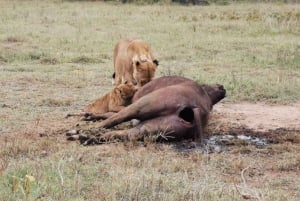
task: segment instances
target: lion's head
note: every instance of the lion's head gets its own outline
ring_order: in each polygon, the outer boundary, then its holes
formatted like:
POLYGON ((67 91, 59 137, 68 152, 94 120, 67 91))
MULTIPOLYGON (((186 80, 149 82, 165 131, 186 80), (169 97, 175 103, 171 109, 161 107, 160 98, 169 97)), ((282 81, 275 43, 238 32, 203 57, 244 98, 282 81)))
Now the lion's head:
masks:
POLYGON ((125 82, 126 83, 120 84, 116 87, 114 89, 114 93, 117 94, 118 97, 125 102, 127 103, 124 105, 130 104, 132 98, 137 90, 135 86, 133 84, 125 82))
POLYGON ((158 62, 156 59, 152 60, 148 57, 146 55, 136 56, 138 55, 134 56, 132 60, 133 64, 133 77, 135 80, 138 87, 140 87, 151 81, 154 77, 156 69, 159 63, 158 62))

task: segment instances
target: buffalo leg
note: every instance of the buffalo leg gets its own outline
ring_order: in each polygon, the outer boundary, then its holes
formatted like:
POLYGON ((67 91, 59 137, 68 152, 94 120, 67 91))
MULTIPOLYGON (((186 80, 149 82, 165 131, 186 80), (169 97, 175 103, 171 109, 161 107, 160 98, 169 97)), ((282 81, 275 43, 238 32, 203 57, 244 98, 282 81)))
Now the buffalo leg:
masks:
POLYGON ((176 139, 193 137, 192 135, 194 128, 193 124, 185 121, 176 115, 174 114, 172 115, 160 117, 142 122, 135 127, 131 129, 119 131, 111 131, 103 134, 99 137, 103 141, 111 141, 119 139, 120 140, 139 140, 143 139, 146 135, 157 135, 158 140, 169 141, 176 139))
MULTIPOLYGON (((154 100, 152 96, 148 96, 147 98, 146 96, 142 99, 141 99, 126 107, 117 113, 113 115, 107 119, 101 122, 97 125, 100 128, 109 128, 126 121, 133 119, 145 120, 148 119, 153 118, 156 116, 160 115, 161 112, 166 111, 174 106, 172 105, 166 105, 162 103, 159 103, 153 104, 154 100)), ((176 107, 172 110, 176 111, 176 107)))
POLYGON ((200 141, 202 144, 203 140, 203 127, 201 119, 201 113, 200 108, 195 108, 193 109, 194 115, 195 128, 194 131, 194 140, 196 141, 200 141))
POLYGON ((72 113, 68 113, 65 117, 66 118, 77 116, 82 117, 89 115, 89 113, 83 112, 79 113, 75 113, 77 114, 72 113))

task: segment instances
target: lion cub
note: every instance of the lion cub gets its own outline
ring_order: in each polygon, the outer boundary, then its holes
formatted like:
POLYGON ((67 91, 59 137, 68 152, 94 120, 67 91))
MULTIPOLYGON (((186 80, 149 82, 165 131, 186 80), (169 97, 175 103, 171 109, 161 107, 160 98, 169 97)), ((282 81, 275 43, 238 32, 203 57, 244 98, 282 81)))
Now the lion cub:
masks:
POLYGON ((136 91, 136 89, 134 85, 130 83, 123 83, 125 84, 120 84, 117 86, 110 92, 106 94, 102 97, 89 104, 84 108, 84 112, 89 113, 91 113, 97 115, 106 113, 111 112, 117 112, 119 111, 131 103, 131 100, 133 96, 136 91))

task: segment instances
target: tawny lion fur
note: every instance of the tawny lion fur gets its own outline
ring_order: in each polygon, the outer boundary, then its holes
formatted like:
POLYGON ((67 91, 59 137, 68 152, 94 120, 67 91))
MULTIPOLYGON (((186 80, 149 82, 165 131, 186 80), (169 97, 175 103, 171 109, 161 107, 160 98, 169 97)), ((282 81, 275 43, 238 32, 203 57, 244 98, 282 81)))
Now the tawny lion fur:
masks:
POLYGON ((126 84, 120 84, 117 86, 110 92, 101 97, 93 102, 89 104, 84 108, 84 112, 95 114, 103 114, 109 112, 117 112, 124 108, 126 106, 130 104, 133 96, 136 91, 135 86, 129 83, 124 83, 126 84))
POLYGON ((136 84, 139 87, 143 86, 154 78, 155 72, 158 65, 158 61, 154 58, 149 46, 141 40, 122 39, 115 45, 114 52, 114 57, 113 59, 114 63, 115 77, 114 81, 115 85, 118 85, 125 82, 136 84))

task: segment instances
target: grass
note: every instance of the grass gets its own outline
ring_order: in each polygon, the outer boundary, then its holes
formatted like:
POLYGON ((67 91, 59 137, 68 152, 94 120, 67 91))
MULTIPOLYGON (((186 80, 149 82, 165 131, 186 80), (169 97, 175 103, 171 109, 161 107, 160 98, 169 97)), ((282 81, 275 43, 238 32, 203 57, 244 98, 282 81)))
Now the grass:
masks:
POLYGON ((300 97, 300 43, 299 38, 300 4, 232 4, 225 6, 213 5, 201 7, 170 5, 125 5, 116 3, 68 1, 16 1, 0 0, 0 98, 0 200, 177 200, 242 200, 241 193, 254 195, 263 200, 296 200, 299 196, 299 161, 296 156, 299 152, 299 143, 286 141, 261 150, 249 145, 235 146, 225 153, 209 155, 195 152, 188 153, 180 152, 168 144, 142 144, 132 142, 90 147, 83 147, 74 142, 65 142, 64 130, 74 127, 74 119, 63 119, 67 113, 78 112, 84 105, 112 89, 111 76, 113 71, 112 54, 114 44, 121 38, 140 38, 148 42, 160 63, 157 76, 164 75, 182 75, 203 83, 222 83, 228 92, 227 102, 256 101, 284 104, 298 101, 300 97), (28 183, 26 175, 33 176, 36 180, 28 183))
POLYGON ((204 83, 222 82, 228 90, 230 101, 253 101, 260 100, 270 102, 292 102, 298 100, 300 96, 296 86, 299 86, 300 52, 298 38, 300 13, 293 5, 274 5, 270 8, 269 4, 250 5, 241 4, 238 10, 236 5, 199 7, 161 6, 143 6, 125 5, 119 6, 107 4, 100 2, 68 2, 40 3, 35 12, 32 12, 31 5, 23 2, 15 1, 6 5, 2 15, 4 21, 0 38, 2 42, 0 63, 9 64, 29 63, 43 68, 43 64, 56 65, 68 63, 85 64, 85 68, 94 63, 112 73, 112 49, 118 38, 141 38, 149 42, 161 63, 159 70, 161 74, 166 74, 167 69, 172 68, 175 73, 183 72, 184 75, 204 83), (122 19, 118 16, 118 12, 122 15, 122 19), (134 11, 134 7, 140 8, 134 11), (172 11, 172 15, 166 14, 172 11), (145 17, 144 13, 149 13, 145 17))

